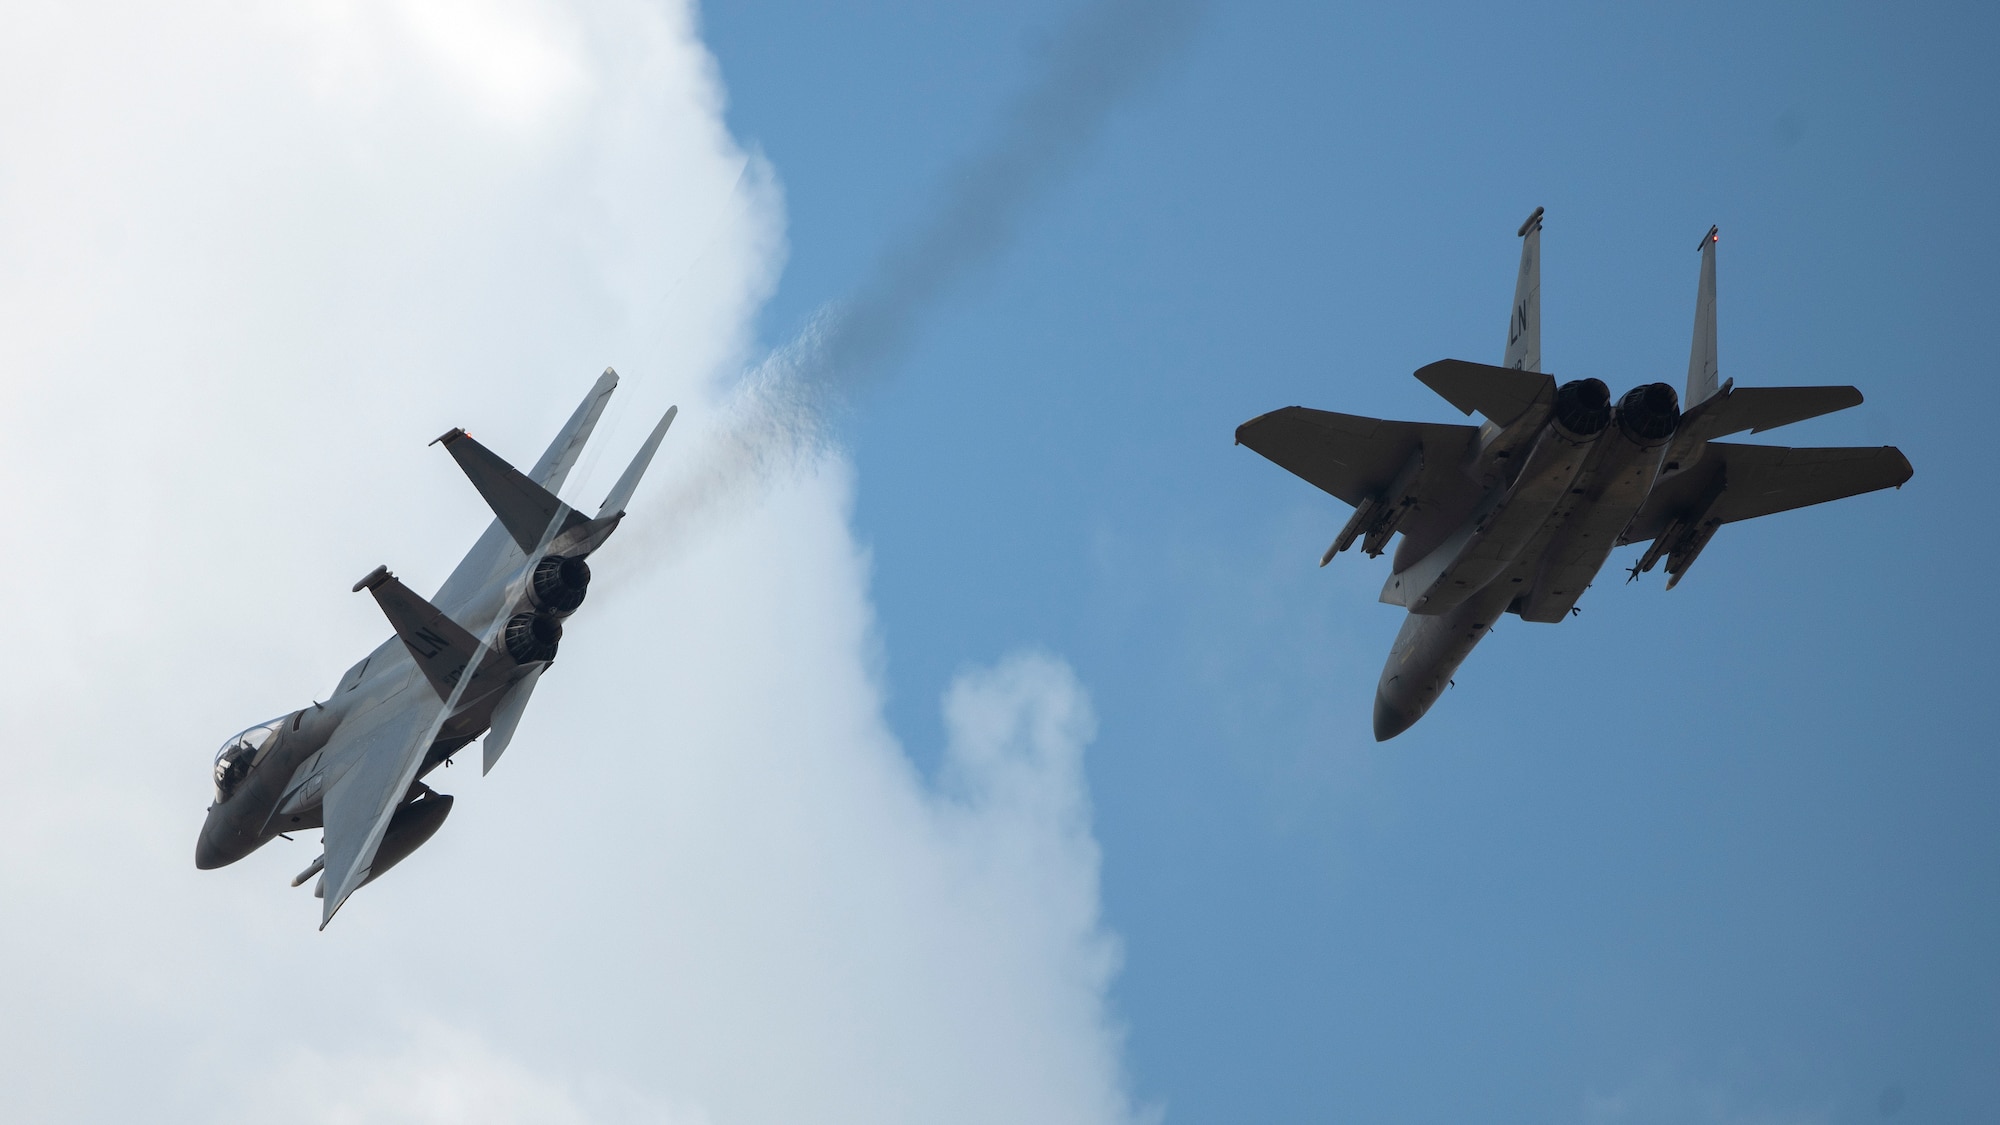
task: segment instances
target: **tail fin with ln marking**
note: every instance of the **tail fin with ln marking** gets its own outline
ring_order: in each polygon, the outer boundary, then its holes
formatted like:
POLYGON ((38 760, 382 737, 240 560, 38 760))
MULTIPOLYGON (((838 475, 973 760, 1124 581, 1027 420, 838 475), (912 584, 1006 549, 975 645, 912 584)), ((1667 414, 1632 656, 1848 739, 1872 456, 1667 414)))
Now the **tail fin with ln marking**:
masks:
POLYGON ((1521 259, 1502 367, 1533 372, 1541 372, 1539 308, 1539 237, 1544 209, 1538 206, 1516 233, 1523 239, 1521 259))

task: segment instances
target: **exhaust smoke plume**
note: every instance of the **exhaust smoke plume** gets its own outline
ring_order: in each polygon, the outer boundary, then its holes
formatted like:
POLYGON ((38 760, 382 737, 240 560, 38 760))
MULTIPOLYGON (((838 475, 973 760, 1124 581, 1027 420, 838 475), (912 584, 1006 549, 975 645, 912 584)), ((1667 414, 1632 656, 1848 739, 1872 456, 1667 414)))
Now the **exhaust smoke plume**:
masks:
POLYGON ((680 464, 687 466, 669 483, 664 513, 646 523, 684 543, 702 518, 816 457, 829 441, 831 418, 853 393, 886 374, 930 307, 955 283, 992 259, 1011 240, 1029 203, 1088 150, 1111 111, 1188 38, 1198 14, 1198 0, 1106 0, 1079 14, 1047 45, 1043 70, 1012 105, 992 142, 951 170, 929 215, 889 245, 851 297, 824 306, 800 333, 742 376, 680 464))

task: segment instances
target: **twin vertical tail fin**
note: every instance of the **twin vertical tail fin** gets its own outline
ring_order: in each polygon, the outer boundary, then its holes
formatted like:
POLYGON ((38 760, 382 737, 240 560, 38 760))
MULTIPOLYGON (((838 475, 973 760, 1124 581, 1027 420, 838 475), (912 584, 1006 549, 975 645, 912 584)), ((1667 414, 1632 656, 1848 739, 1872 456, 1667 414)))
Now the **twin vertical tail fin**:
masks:
POLYGON ((551 492, 560 492, 570 471, 594 429, 619 381, 614 369, 607 367, 579 406, 536 464, 528 473, 529 478, 551 492))
POLYGON ((1685 410, 1713 396, 1719 390, 1719 376, 1715 312, 1716 294, 1716 256, 1719 228, 1713 225, 1703 238, 1700 248, 1701 258, 1700 276, 1688 375, 1682 406, 1685 410))
MULTIPOLYGON (((595 519, 587 519, 559 499, 554 492, 518 470, 457 427, 432 442, 444 446, 486 500, 500 522, 525 555, 533 558, 550 549, 587 554, 601 544, 618 522, 678 411, 670 406, 610 492, 595 519)), ((567 463, 558 464, 557 476, 567 471, 567 463)), ((575 459, 572 450, 566 460, 575 459)))
POLYGON ((610 492, 597 513, 599 520, 622 514, 645 471, 677 414, 677 406, 670 406, 610 492))
POLYGON ((1544 208, 1538 206, 1516 233, 1523 239, 1522 254, 1502 367, 1532 372, 1541 372, 1539 305, 1539 238, 1544 208))

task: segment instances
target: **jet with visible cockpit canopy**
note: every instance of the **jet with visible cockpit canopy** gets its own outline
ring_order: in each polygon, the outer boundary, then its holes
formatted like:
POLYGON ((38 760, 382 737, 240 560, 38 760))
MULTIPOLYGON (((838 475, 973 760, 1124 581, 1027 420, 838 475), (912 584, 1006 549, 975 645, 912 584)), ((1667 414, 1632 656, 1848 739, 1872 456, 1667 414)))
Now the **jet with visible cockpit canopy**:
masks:
POLYGON ((457 428, 438 438, 498 517, 429 602, 380 566, 352 588, 370 591, 396 633, 346 673, 327 700, 252 727, 228 740, 214 759, 214 799, 196 845, 196 867, 208 870, 238 861, 279 833, 323 828, 323 854, 293 880, 295 887, 318 873, 323 928, 352 892, 385 872, 437 833, 454 801, 424 784, 423 777, 483 734, 483 771, 490 771, 509 743, 536 683, 555 657, 565 619, 583 603, 591 577, 586 558, 609 538, 677 412, 669 408, 593 517, 586 517, 556 496, 618 382, 608 368, 534 467, 525 475, 457 428))
POLYGON ((1713 440, 1746 431, 1759 432, 1855 406, 1863 396, 1852 386, 1741 388, 1719 381, 1715 313, 1716 227, 1703 236, 1696 315, 1684 403, 1666 382, 1639 386, 1613 403, 1606 385, 1593 377, 1561 383, 1541 372, 1539 340, 1539 242, 1544 210, 1537 208, 1517 233, 1524 243, 1502 366, 1447 359, 1420 368, 1414 376, 1463 413, 1484 415, 1481 425, 1400 422, 1287 406, 1239 426, 1235 440, 1355 508, 1321 560, 1322 567, 1356 542, 1373 558, 1401 535, 1380 600, 1409 610, 1378 682, 1372 726, 1378 742, 1407 730, 1431 707, 1466 657, 1504 611, 1547 624, 1566 618, 1616 546, 1649 543, 1628 572, 1632 579, 1664 560, 1670 590, 1724 524, 1901 485, 1913 475, 1908 459, 1895 447, 1787 448, 1713 440))

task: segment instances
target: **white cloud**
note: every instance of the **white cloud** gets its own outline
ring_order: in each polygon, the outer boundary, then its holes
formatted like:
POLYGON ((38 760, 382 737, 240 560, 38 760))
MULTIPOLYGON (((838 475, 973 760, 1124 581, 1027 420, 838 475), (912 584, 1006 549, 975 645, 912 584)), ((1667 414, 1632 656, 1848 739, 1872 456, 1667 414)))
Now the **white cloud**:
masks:
POLYGON ((725 516, 637 533, 687 491, 783 249, 779 191, 720 124, 721 89, 686 8, 632 3, 278 7, 219 2, 182 6, 46 5, 10 11, 0 42, 0 497, 12 536, 0 580, 14 594, 0 662, 0 960, 0 1116, 12 1120, 888 1122, 1112 1122, 1132 1117, 1105 995, 1118 953, 1098 914, 1097 861, 1080 758, 1092 732, 1087 697, 1060 659, 1014 656, 953 686, 942 788, 928 787, 883 724, 866 560, 849 527, 853 480, 838 455, 812 457, 725 516), (475 494, 426 440, 460 424, 515 460, 531 458, 606 362, 627 380, 570 492, 594 500, 666 402, 684 407, 670 442, 506 760, 488 779, 458 768, 436 781, 462 798, 441 835, 318 933, 310 892, 286 887, 315 844, 279 842, 218 873, 191 868, 210 752, 231 729, 305 703, 387 630, 349 583, 383 561, 419 587, 435 585, 486 521, 475 494))
POLYGON ((656 1125, 707 1125, 711 1119, 697 1112, 672 1112, 622 1083, 603 1080, 585 1081, 547 1075, 525 1060, 501 1056, 491 1045, 463 1031, 431 1022, 411 1027, 379 1046, 364 1046, 337 1054, 295 1045, 272 1066, 244 1076, 250 1095, 241 1107, 243 1119, 298 1121, 312 1125, 600 1125, 610 1122, 656 1125))

